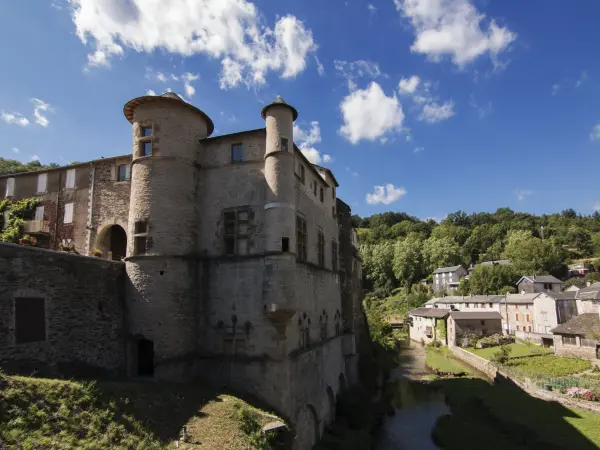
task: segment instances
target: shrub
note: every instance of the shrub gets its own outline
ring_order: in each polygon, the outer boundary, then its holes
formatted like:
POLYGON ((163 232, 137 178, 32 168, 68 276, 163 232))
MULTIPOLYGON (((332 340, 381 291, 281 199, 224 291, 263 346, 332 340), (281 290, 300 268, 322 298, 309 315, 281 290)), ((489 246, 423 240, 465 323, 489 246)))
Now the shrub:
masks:
POLYGON ((37 239, 31 235, 25 234, 19 241, 22 245, 26 245, 35 246, 37 243, 37 239))
POLYGON ((514 343, 515 339, 511 336, 507 336, 500 334, 496 334, 480 339, 477 343, 477 348, 485 348, 514 343))
POLYGON ((103 256, 103 252, 99 249, 96 248, 91 251, 92 256, 98 257, 102 257, 103 256))
POLYGON ((504 364, 508 361, 510 357, 511 349, 508 345, 501 345, 498 351, 496 351, 493 355, 491 360, 499 364, 504 364))

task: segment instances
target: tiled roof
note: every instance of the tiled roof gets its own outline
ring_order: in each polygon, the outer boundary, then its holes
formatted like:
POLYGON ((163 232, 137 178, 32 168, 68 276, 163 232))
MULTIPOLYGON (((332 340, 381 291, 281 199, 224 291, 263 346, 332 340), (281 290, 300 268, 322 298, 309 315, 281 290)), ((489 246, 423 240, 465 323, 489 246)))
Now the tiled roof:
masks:
POLYGON ((473 296, 448 296, 435 299, 435 303, 439 304, 472 303, 500 303, 504 297, 500 295, 475 295, 473 296))
POLYGON ((577 316, 553 329, 551 333, 558 334, 575 335, 595 337, 593 333, 600 334, 600 321, 598 313, 586 313, 577 316))
MULTIPOLYGON (((530 293, 526 294, 508 294, 505 301, 509 304, 532 304, 535 298, 542 294, 539 293, 530 293)), ((504 298, 501 303, 505 303, 504 298)))
POLYGON ((539 275, 535 276, 523 276, 517 283, 517 285, 521 283, 524 279, 526 279, 531 282, 540 283, 556 283, 563 284, 563 282, 555 277, 551 275, 539 275))
POLYGON ((461 265, 457 265, 457 266, 448 267, 438 268, 434 270, 433 274, 440 273, 454 272, 463 266, 461 266, 461 265))
POLYGON ((575 298, 583 300, 593 300, 600 299, 600 281, 587 287, 583 288, 576 292, 575 298))
POLYGON ((546 295, 556 300, 560 300, 575 299, 575 297, 576 291, 565 291, 561 292, 545 292, 546 295))
POLYGON ((439 318, 443 318, 447 316, 450 311, 449 309, 433 308, 420 307, 422 308, 417 308, 413 310, 409 311, 409 315, 416 316, 424 317, 439 318))

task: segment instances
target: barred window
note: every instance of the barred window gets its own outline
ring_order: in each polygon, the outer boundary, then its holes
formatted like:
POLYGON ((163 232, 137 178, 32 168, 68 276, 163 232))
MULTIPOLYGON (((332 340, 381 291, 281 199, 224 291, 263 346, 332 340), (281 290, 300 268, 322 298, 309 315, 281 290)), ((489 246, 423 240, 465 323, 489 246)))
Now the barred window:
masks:
POLYGON ((595 348, 596 346, 596 340, 592 339, 588 339, 582 338, 580 340, 582 348, 583 347, 590 347, 595 348))
POLYGON ((317 250, 318 260, 318 265, 322 267, 326 266, 325 265, 325 241, 323 232, 320 228, 318 231, 318 246, 317 250))
POLYGON ((337 242, 333 241, 332 240, 331 248, 332 266, 332 270, 337 272, 338 268, 338 246, 337 242))
POLYGON ((575 346, 576 344, 576 337, 574 336, 567 336, 563 335, 562 338, 562 344, 564 345, 568 345, 575 346))
POLYGON ((297 216, 296 228, 297 248, 297 259, 301 261, 307 261, 307 228, 306 221, 303 217, 297 216))

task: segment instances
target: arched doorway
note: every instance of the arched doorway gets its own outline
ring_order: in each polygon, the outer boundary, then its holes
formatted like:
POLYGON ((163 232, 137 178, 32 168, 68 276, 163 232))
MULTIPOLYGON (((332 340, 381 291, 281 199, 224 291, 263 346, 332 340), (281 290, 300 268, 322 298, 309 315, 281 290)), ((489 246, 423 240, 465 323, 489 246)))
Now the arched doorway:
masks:
POLYGON ((147 376, 152 377, 154 374, 154 346, 153 341, 145 339, 140 339, 138 342, 138 350, 137 354, 138 358, 138 376, 147 376))
POLYGON ((124 229, 118 225, 112 225, 104 228, 100 233, 97 240, 97 246, 103 253, 103 257, 109 259, 119 261, 126 256, 127 242, 127 235, 124 229))
POLYGON ((326 391, 326 399, 327 403, 326 407, 325 422, 326 425, 330 425, 334 423, 335 419, 335 396, 333 390, 331 386, 327 386, 326 391))

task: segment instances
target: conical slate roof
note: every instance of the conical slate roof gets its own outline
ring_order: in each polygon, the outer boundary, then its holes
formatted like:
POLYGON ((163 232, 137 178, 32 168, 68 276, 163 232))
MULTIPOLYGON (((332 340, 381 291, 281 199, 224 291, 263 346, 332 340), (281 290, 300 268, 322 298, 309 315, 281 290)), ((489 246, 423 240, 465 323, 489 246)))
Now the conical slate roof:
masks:
POLYGON ((265 120, 266 118, 266 113, 267 109, 271 107, 271 106, 280 105, 286 106, 292 110, 293 115, 293 119, 294 121, 298 118, 298 113, 296 109, 292 106, 285 102, 285 101, 281 96, 277 96, 277 98, 270 104, 265 106, 261 111, 261 115, 265 120))

